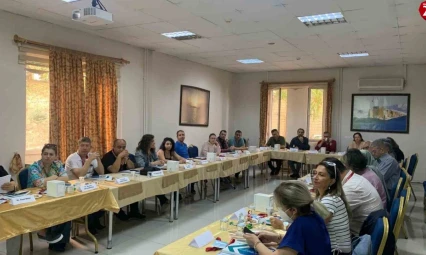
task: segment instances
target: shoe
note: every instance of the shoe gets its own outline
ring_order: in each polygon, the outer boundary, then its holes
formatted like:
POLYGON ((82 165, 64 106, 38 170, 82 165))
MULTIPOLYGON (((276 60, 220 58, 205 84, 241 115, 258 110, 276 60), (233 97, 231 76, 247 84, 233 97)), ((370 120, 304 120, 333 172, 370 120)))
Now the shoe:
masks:
POLYGON ((160 200, 160 205, 161 207, 165 205, 170 203, 169 199, 165 198, 167 199, 164 199, 160 200))
POLYGON ((146 217, 146 216, 138 212, 130 212, 128 215, 129 218, 141 219, 145 219, 146 217))
POLYGON ((126 214, 121 208, 118 214, 117 212, 115 215, 119 220, 123 221, 127 221, 129 218, 128 214, 127 216, 126 214))
POLYGON ((37 234, 38 238, 41 240, 45 241, 50 244, 54 244, 57 243, 63 239, 63 235, 61 234, 54 235, 48 234, 45 235, 47 236, 43 236, 38 233, 37 234))
POLYGON ((102 230, 106 228, 105 226, 104 226, 99 223, 95 225, 95 228, 98 230, 102 230))
POLYGON ((62 244, 58 244, 52 245, 54 244, 49 244, 49 245, 48 249, 53 251, 60 252, 65 252, 65 250, 66 244, 64 243, 60 243, 62 244))

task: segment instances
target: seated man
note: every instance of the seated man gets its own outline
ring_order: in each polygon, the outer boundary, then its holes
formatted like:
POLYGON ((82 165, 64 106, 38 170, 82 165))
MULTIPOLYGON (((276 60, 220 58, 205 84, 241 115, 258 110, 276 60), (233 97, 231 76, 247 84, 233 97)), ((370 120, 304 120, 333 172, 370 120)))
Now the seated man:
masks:
MULTIPOLYGON (((134 169, 135 167, 134 163, 129 159, 129 153, 126 149, 126 141, 123 139, 116 139, 113 144, 113 149, 107 153, 102 157, 102 164, 106 173, 117 173, 125 170, 134 169)), ((126 215, 122 208, 116 216, 121 220, 125 221, 130 218, 134 218, 143 219, 146 217, 139 212, 139 206, 138 202, 137 202, 130 205, 130 211, 128 215, 126 215)))
POLYGON ((378 139, 372 142, 369 149, 373 157, 377 160, 378 164, 377 168, 379 172, 381 172, 384 177, 387 189, 389 194, 391 194, 391 189, 398 183, 400 176, 400 168, 398 163, 389 153, 389 145, 386 141, 386 139, 378 139))
POLYGON ((226 130, 221 130, 219 134, 219 138, 218 136, 217 141, 219 143, 221 150, 222 153, 231 152, 231 149, 229 149, 228 142, 226 138, 227 132, 226 130))
MULTIPOLYGON (((245 141, 242 137, 242 131, 238 130, 237 130, 233 138, 229 139, 228 144, 230 150, 233 151, 239 150, 243 150, 247 149, 245 142, 245 141)), ((239 172, 235 174, 235 178, 237 178, 238 179, 241 172, 239 172)))
POLYGON ((323 139, 320 140, 317 144, 315 148, 317 151, 324 147, 326 148, 326 152, 336 152, 336 148, 337 144, 335 140, 330 137, 330 133, 327 131, 325 131, 323 135, 323 139))
MULTIPOLYGON (((185 159, 187 159, 189 158, 188 147, 186 143, 184 143, 185 139, 185 132, 182 130, 178 130, 176 136, 177 134, 177 140, 175 144, 175 152, 181 157, 185 159)), ((190 188, 191 186, 191 194, 196 194, 196 192, 194 188, 194 183, 191 183, 190 188)))
POLYGON ((358 236, 362 225, 371 212, 383 209, 383 205, 380 196, 376 190, 367 179, 347 169, 341 161, 335 158, 327 158, 323 161, 331 162, 335 164, 338 172, 339 172, 342 180, 343 190, 352 213, 352 217, 350 223, 350 230, 352 235, 358 236))
MULTIPOLYGON (((296 148, 300 150, 309 150, 310 148, 309 141, 307 137, 304 137, 304 133, 305 133, 304 129, 300 128, 299 128, 297 132, 297 136, 292 139, 290 144, 290 148, 296 148)), ((291 177, 294 178, 300 178, 299 171, 300 173, 301 163, 293 161, 289 161, 289 165, 292 171, 291 177)))
MULTIPOLYGON (((277 144, 280 144, 280 148, 283 149, 287 148, 286 147, 286 142, 284 137, 279 135, 279 133, 277 129, 274 129, 271 131, 272 137, 271 136, 266 144, 267 147, 274 147, 276 143, 277 144)), ((282 165, 283 160, 279 160, 271 159, 268 163, 268 165, 271 170, 270 176, 271 175, 278 175, 282 165), (273 166, 272 162, 276 162, 276 167, 273 166)))
MULTIPOLYGON (((78 151, 70 155, 67 159, 65 165, 65 169, 70 180, 80 179, 78 177, 84 177, 93 175, 95 172, 99 175, 104 175, 104 168, 100 159, 100 156, 98 152, 89 153, 92 148, 90 138, 86 137, 82 137, 78 142, 79 146, 78 151)), ((97 229, 100 230, 106 227, 102 226, 99 219, 104 213, 100 211, 89 215, 89 231, 93 234, 97 234, 97 229)))

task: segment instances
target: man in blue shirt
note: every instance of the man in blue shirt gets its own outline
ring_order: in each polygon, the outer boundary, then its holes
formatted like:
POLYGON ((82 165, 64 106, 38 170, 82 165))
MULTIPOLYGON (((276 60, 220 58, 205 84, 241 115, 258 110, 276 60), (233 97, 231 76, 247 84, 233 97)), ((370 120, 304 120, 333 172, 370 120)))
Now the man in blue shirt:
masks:
MULTIPOLYGON (((244 138, 242 138, 242 131, 238 130, 237 130, 233 138, 229 139, 228 144, 230 150, 233 151, 239 150, 243 150, 247 149, 244 138)), ((235 174, 235 178, 238 179, 241 172, 239 172, 235 174)))
MULTIPOLYGON (((189 158, 188 147, 186 143, 184 143, 185 137, 185 133, 183 130, 179 130, 178 132, 177 130, 177 140, 175 144, 175 152, 180 156, 183 158, 187 159, 189 158)), ((196 192, 194 188, 194 183, 191 183, 191 193, 193 194, 197 193, 196 192)))
MULTIPOLYGON (((290 148, 296 148, 300 150, 309 150, 310 148, 309 141, 307 137, 304 137, 304 133, 305 133, 304 129, 300 128, 299 128, 297 132, 297 136, 292 139, 290 144, 290 148)), ((296 178, 300 178, 299 171, 300 173, 301 163, 293 161, 289 161, 289 165, 292 171, 292 173, 289 177, 296 178)))

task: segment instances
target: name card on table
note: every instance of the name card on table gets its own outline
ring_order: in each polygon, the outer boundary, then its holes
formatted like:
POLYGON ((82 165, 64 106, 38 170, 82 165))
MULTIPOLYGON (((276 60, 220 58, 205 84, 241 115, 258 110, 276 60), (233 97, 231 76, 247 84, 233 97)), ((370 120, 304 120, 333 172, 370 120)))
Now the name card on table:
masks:
POLYGON ((146 176, 151 177, 157 177, 164 176, 164 172, 161 170, 157 171, 148 172, 148 175, 146 176))
POLYGON ((266 151, 270 148, 268 147, 260 147, 259 150, 262 151, 266 151))
POLYGON ((122 177, 120 178, 116 178, 115 181, 116 184, 121 184, 125 183, 130 182, 130 179, 127 177, 122 177))
POLYGON ((233 213, 233 214, 230 218, 230 220, 239 220, 241 216, 246 217, 248 213, 247 209, 245 208, 241 208, 241 209, 233 213))
POLYGON ((251 154, 250 151, 246 150, 245 153, 246 155, 250 155, 251 154))
POLYGON ((184 169, 186 170, 193 169, 194 168, 192 164, 185 164, 184 169))
POLYGON ((240 155, 236 153, 234 154, 232 154, 234 158, 238 158, 240 155))
POLYGON ((211 242, 214 238, 213 233, 212 235, 211 231, 207 231, 201 234, 202 235, 197 236, 191 241, 189 245, 196 248, 200 248, 206 245, 211 242))
POLYGON ((311 150, 307 152, 310 154, 316 154, 320 153, 316 150, 311 150))
POLYGON ((192 160, 186 160, 186 162, 184 163, 189 164, 194 164, 194 161, 192 160))
POLYGON ((26 203, 34 202, 36 201, 34 195, 24 195, 22 196, 16 197, 12 197, 10 200, 10 204, 13 205, 25 204, 26 203))
POLYGON ((299 151, 298 148, 290 148, 289 151, 292 152, 298 152, 299 151))
POLYGON ((222 161, 228 160, 225 158, 227 157, 219 157, 219 160, 222 161))
POLYGON ((346 154, 346 152, 338 152, 337 155, 342 156, 346 154))
POLYGON ((97 185, 94 183, 83 183, 85 184, 80 184, 80 191, 83 192, 89 191, 97 189, 97 185))
POLYGON ((207 164, 210 162, 207 160, 202 160, 199 162, 203 165, 207 164))

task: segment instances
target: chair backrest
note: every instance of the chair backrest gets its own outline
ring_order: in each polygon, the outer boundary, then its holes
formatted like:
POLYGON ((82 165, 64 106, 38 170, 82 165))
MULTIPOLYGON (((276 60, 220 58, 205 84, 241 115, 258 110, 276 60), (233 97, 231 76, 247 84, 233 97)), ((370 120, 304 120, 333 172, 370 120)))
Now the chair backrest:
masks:
POLYGON ((396 198, 393 203, 392 206, 390 213, 390 230, 392 231, 394 235, 396 240, 398 239, 399 235, 400 229, 402 225, 404 213, 404 209, 405 201, 403 197, 399 197, 401 198, 396 198))
POLYGON ((401 166, 401 167, 407 169, 407 164, 408 158, 406 158, 402 161, 401 166))
POLYGON ((190 158, 193 158, 198 157, 199 153, 198 155, 198 147, 196 146, 190 146, 188 149, 188 154, 190 158))
POLYGON ((402 178, 402 181, 400 186, 396 197, 399 197, 402 190, 406 188, 408 185, 408 180, 409 182, 408 175, 408 174, 406 170, 402 168, 400 172, 400 178, 402 178))
POLYGON ((410 174, 412 176, 414 175, 418 162, 418 154, 417 153, 413 154, 410 158, 409 163, 407 170, 408 174, 410 174))
POLYGON ((397 220, 399 207, 400 202, 400 198, 395 198, 392 203, 392 205, 389 214, 389 219, 390 231, 394 232, 393 231, 397 220))
POLYGON ((398 183, 393 187, 392 186, 391 194, 389 194, 391 199, 390 198, 392 204, 393 199, 397 198, 395 197, 400 197, 395 194, 397 194, 397 190, 399 190, 403 180, 402 179, 400 176, 398 183))
POLYGON ((389 223, 387 218, 386 217, 382 217, 377 220, 373 231, 371 234, 372 250, 372 254, 382 255, 385 247, 389 232, 389 223))
POLYGON ((24 168, 19 171, 17 180, 18 184, 18 186, 19 190, 26 189, 28 185, 28 173, 29 169, 28 168, 24 168))

